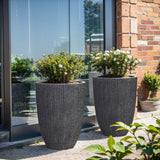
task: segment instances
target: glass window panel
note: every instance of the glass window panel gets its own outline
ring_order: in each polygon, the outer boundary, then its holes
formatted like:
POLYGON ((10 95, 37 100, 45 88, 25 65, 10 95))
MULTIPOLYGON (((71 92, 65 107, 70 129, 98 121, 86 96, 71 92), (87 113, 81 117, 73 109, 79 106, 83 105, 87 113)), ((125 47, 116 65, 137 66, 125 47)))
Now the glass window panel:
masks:
POLYGON ((10 18, 11 40, 12 78, 12 124, 14 125, 29 124, 38 123, 37 116, 36 100, 35 89, 35 82, 38 80, 34 73, 30 73, 29 71, 34 64, 34 60, 41 58, 43 54, 48 54, 55 53, 58 51, 69 51, 69 4, 68 0, 10 0, 10 18), (22 65, 24 67, 18 67, 22 65))
POLYGON ((71 35, 70 40, 71 54, 73 54, 77 53, 82 56, 84 61, 87 68, 87 72, 89 72, 82 76, 82 78, 86 83, 86 90, 85 109, 84 116, 94 115, 95 113, 94 101, 93 96, 93 90, 92 77, 95 76, 99 75, 99 73, 95 72, 92 67, 90 63, 90 54, 93 53, 99 52, 104 50, 103 43, 104 43, 103 36, 103 0, 70 0, 70 32, 71 30, 70 37, 71 35))

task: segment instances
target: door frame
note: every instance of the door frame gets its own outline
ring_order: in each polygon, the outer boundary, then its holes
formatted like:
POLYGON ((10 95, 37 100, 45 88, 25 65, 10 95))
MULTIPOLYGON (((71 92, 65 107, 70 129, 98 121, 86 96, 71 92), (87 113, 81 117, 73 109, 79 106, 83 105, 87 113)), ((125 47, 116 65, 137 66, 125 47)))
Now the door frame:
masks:
POLYGON ((1 22, 0 24, 1 28, 1 32, 2 34, 0 38, 1 38, 1 44, 2 66, 2 84, 3 88, 2 89, 2 100, 3 123, 3 129, 10 131, 11 129, 11 80, 10 57, 10 40, 9 36, 10 32, 9 27, 9 0, 0 0, 1 18, 1 22))
MULTIPOLYGON (((0 100, 3 96, 3 87, 2 89, 3 85, 3 81, 2 76, 3 78, 3 71, 2 73, 3 69, 3 25, 0 25, 0 53, 1 65, 1 69, 0 67, 1 71, 0 70, 1 74, 0 75, 1 79, 0 77, 1 81, 0 79, 1 86, 0 90, 1 94, 0 100)), ((0 111, 1 109, 0 114, 1 114, 0 117, 1 118, 0 121, 1 121, 0 126, 0 130, 3 129, 4 125, 4 113, 3 115, 4 111, 4 107, 2 103, 0 101, 0 111)), ((3 24, 3 12, 2 7, 3 9, 2 5, 2 1, 0 1, 0 24, 3 24)))

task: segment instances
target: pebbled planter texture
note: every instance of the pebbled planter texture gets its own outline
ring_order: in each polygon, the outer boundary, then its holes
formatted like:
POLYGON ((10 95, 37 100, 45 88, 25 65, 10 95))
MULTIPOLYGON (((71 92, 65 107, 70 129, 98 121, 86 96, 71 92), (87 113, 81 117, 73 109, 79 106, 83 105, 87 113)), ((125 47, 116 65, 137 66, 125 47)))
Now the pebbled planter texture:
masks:
POLYGON ((46 83, 36 83, 36 96, 37 102, 38 116, 40 127, 41 133, 43 137, 46 144, 47 148, 58 150, 72 148, 75 144, 79 136, 81 128, 83 116, 84 106, 85 86, 85 82, 81 81, 83 82, 77 83, 60 84, 46 83))
POLYGON ((122 78, 111 78, 95 77, 93 78, 94 96, 97 119, 100 127, 104 135, 109 136, 109 135, 116 136, 122 136, 128 133, 126 132, 128 131, 116 131, 117 127, 111 127, 112 124, 114 124, 119 121, 123 122, 129 125, 130 124, 132 123, 135 109, 136 97, 137 82, 137 78, 136 77, 122 78))

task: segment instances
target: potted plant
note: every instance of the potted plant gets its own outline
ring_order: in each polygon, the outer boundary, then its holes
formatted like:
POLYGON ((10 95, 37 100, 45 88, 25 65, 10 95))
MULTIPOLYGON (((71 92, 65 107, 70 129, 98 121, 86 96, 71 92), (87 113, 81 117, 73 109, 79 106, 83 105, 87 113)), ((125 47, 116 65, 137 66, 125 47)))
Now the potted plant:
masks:
POLYGON ((36 83, 36 93, 38 116, 41 133, 48 148, 57 150, 64 149, 72 148, 75 144, 79 136, 82 123, 83 114, 84 108, 84 95, 85 97, 84 86, 85 86, 83 81, 76 81, 75 79, 80 76, 85 69, 84 65, 80 56, 74 55, 70 55, 64 52, 60 52, 60 53, 48 55, 48 56, 44 55, 44 58, 36 61, 36 67, 35 71, 40 77, 46 80, 43 82, 36 83))
POLYGON ((13 83, 17 83, 21 81, 19 80, 23 80, 22 79, 30 76, 33 70, 32 69, 33 63, 33 59, 25 58, 17 57, 17 56, 12 60, 11 67, 12 81, 13 83))
POLYGON ((30 76, 33 71, 32 68, 33 63, 33 59, 19 57, 15 56, 17 57, 12 58, 11 66, 12 82, 12 100, 13 112, 18 112, 15 114, 19 115, 22 110, 27 109, 26 102, 26 98, 29 94, 29 90, 30 88, 28 84, 23 83, 23 81, 22 80, 27 77, 30 76))
POLYGON ((95 67, 97 71, 102 73, 104 75, 97 77, 93 77, 93 83, 94 97, 97 119, 100 127, 103 133, 108 136, 112 134, 114 136, 119 136, 124 135, 128 132, 124 131, 115 132, 116 128, 114 127, 111 128, 110 125, 114 123, 116 121, 121 121, 127 123, 125 124, 129 124, 132 122, 134 114, 135 108, 136 96, 137 82, 137 78, 133 76, 128 76, 127 74, 128 70, 130 72, 136 68, 137 64, 139 64, 140 60, 131 56, 129 52, 127 52, 120 50, 116 50, 112 49, 111 51, 105 51, 105 53, 104 54, 100 53, 96 54, 97 55, 93 57, 94 68, 95 67))
POLYGON ((155 111, 160 109, 160 103, 159 99, 154 96, 156 96, 156 92, 157 92, 160 86, 160 77, 156 74, 150 73, 148 72, 144 74, 143 83, 144 81, 145 86, 148 90, 150 92, 150 96, 148 97, 151 97, 146 100, 141 100, 140 102, 140 106, 142 111, 155 111))

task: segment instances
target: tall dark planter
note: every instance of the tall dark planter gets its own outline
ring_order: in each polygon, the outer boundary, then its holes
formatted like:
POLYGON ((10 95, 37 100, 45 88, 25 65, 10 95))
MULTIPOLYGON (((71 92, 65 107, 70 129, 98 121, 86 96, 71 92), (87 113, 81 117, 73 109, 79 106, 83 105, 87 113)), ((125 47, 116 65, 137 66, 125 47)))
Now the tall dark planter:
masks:
POLYGON ((128 133, 126 132, 128 131, 116 131, 117 127, 111 127, 112 124, 114 124, 119 121, 123 122, 129 125, 130 124, 132 123, 135 109, 136 95, 137 83, 137 79, 136 77, 122 78, 109 78, 95 77, 93 78, 94 96, 97 119, 100 127, 105 136, 110 136, 108 135, 117 136, 122 136, 128 133))
POLYGON ((79 82, 81 83, 58 84, 50 83, 36 83, 36 96, 37 102, 38 116, 40 127, 41 133, 48 148, 57 150, 64 149, 73 148, 79 136, 81 128, 83 116, 84 107, 85 89, 84 82, 79 82))

